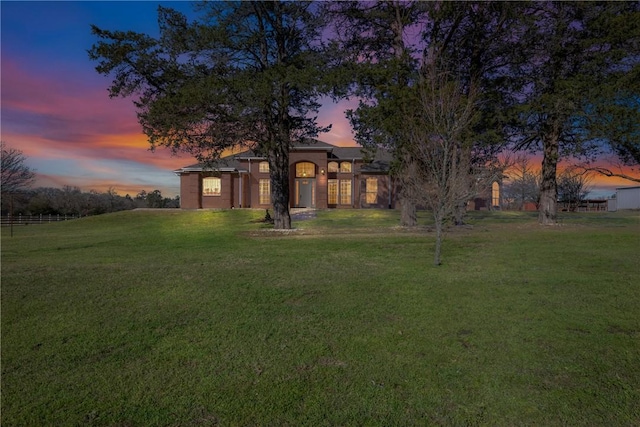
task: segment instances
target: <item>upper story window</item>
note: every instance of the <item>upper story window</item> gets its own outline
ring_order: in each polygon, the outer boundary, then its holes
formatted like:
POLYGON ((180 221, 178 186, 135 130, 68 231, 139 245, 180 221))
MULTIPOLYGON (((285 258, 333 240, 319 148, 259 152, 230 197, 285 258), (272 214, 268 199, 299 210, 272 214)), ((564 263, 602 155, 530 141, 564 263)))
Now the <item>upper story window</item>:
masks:
POLYGON ((259 163, 259 172, 262 173, 269 173, 269 163, 266 161, 264 161, 259 163))
POLYGON ((296 164, 296 177, 299 178, 311 178, 315 177, 315 164, 308 162, 301 162, 296 164))
POLYGON ((350 162, 342 162, 340 165, 340 172, 352 172, 352 166, 350 162))
POLYGON ((328 171, 329 173, 333 173, 338 172, 339 164, 336 162, 329 162, 328 165, 328 171))
POLYGON ((207 177, 203 179, 202 192, 204 196, 221 196, 221 178, 217 177, 207 177))

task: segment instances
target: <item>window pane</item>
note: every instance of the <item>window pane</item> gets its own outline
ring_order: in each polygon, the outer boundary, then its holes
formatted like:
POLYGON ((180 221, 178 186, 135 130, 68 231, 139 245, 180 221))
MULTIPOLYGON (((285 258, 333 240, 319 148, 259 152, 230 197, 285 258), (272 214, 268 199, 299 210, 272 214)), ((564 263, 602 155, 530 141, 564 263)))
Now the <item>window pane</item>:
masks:
POLYGON ((306 178, 315 177, 315 164, 308 162, 303 162, 296 164, 296 177, 301 178, 308 177, 306 178))
POLYGON ((340 180, 340 204, 347 205, 351 204, 351 180, 340 180))
POLYGON ((219 196, 221 193, 221 179, 216 177, 209 177, 203 179, 203 195, 210 196, 219 196))
POLYGON ((366 203, 371 204, 375 204, 377 200, 378 190, 378 178, 366 178, 366 203))
POLYGON ((492 187, 492 204, 495 208, 500 206, 500 187, 498 182, 493 182, 492 187))
POLYGON ((260 179, 259 182, 259 203, 262 204, 270 204, 271 200, 270 185, 270 180, 268 179, 260 179))
POLYGON ((351 163, 347 162, 342 162, 340 165, 340 172, 350 172, 352 171, 351 167, 351 163))
POLYGON ((328 172, 338 172, 338 163, 336 162, 329 162, 328 165, 328 172))
POLYGON ((338 180, 334 179, 329 179, 328 182, 328 204, 337 204, 338 200, 338 180))
POLYGON ((269 173, 269 163, 265 161, 266 162, 260 162, 259 167, 259 172, 262 173, 269 173))

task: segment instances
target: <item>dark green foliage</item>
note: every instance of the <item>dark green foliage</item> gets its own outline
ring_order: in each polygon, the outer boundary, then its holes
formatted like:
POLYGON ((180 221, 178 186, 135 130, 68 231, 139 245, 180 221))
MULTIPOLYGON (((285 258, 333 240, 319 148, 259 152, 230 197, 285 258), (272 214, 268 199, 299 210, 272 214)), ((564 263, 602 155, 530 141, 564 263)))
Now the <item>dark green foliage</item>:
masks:
POLYGON ((209 2, 199 5, 201 19, 189 23, 185 16, 171 9, 159 7, 160 38, 155 39, 143 34, 102 30, 94 26, 93 33, 101 39, 89 52, 91 59, 98 61, 97 72, 115 76, 110 89, 111 96, 135 96, 139 120, 153 147, 164 146, 174 151, 188 152, 201 160, 210 161, 217 159, 224 150, 242 144, 248 144, 260 155, 267 157, 270 165, 272 195, 276 228, 290 228, 288 154, 290 146, 327 130, 316 125, 315 115, 320 105, 315 102, 327 71, 319 46, 319 37, 323 27, 311 3, 293 2, 209 2))
POLYGON ((558 161, 566 157, 581 157, 592 158, 605 152, 613 152, 628 164, 637 164, 640 144, 640 80, 638 76, 640 71, 640 6, 637 2, 542 2, 529 4, 524 15, 525 31, 521 36, 520 63, 513 70, 512 77, 518 78, 523 101, 518 110, 520 137, 515 147, 543 151, 540 211, 540 222, 555 223, 557 212, 556 170, 558 161))

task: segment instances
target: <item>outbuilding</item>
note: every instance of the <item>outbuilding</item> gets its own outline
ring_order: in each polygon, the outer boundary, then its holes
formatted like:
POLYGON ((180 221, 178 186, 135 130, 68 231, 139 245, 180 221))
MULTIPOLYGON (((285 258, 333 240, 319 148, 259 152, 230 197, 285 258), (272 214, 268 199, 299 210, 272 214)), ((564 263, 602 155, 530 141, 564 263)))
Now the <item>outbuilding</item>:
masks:
POLYGON ((609 199, 608 210, 612 211, 630 209, 640 209, 640 186, 636 186, 634 187, 626 187, 616 188, 616 193, 614 198, 609 199))

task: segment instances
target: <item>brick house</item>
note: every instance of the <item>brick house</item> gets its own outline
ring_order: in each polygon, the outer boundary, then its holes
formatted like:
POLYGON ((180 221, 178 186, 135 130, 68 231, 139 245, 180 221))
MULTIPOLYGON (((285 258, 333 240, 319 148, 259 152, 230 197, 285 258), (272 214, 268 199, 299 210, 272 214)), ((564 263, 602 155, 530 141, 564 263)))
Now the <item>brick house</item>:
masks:
MULTIPOLYGON (((290 208, 395 208, 397 188, 389 174, 390 156, 380 152, 372 161, 367 161, 358 147, 337 147, 314 139, 308 143, 295 146, 290 152, 290 208)), ((271 204, 269 165, 265 158, 258 156, 250 150, 222 158, 215 166, 196 164, 173 171, 180 176, 180 193, 181 209, 218 208, 269 208, 271 204)))

